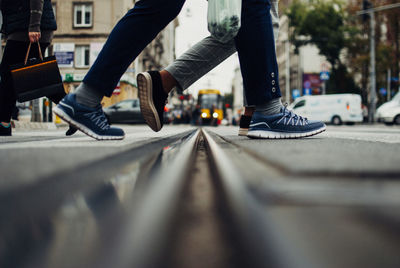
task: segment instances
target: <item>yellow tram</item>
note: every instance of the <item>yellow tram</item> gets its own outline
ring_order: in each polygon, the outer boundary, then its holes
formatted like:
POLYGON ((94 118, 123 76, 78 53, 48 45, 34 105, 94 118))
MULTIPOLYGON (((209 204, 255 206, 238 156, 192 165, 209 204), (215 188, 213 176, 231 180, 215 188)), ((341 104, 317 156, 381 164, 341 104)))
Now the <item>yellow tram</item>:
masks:
POLYGON ((213 125, 219 125, 223 118, 223 97, 220 91, 215 89, 203 89, 198 92, 198 105, 200 106, 201 114, 200 114, 203 126, 204 125, 208 124, 213 125))

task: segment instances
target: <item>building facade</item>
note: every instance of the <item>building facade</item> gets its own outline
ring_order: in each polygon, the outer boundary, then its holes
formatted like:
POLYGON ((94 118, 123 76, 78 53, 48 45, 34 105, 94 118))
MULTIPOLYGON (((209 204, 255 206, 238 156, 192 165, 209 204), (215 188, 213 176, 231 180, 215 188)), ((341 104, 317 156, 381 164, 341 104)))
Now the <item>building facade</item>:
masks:
POLYGON ((276 46, 277 61, 279 68, 280 85, 283 97, 283 101, 290 103, 296 96, 310 93, 314 94, 318 94, 322 93, 323 87, 323 83, 320 79, 320 72, 330 70, 330 66, 325 57, 321 56, 317 47, 313 45, 308 45, 300 47, 298 52, 296 55, 294 45, 291 44, 289 40, 290 30, 288 16, 282 15, 280 19, 280 31, 276 46))

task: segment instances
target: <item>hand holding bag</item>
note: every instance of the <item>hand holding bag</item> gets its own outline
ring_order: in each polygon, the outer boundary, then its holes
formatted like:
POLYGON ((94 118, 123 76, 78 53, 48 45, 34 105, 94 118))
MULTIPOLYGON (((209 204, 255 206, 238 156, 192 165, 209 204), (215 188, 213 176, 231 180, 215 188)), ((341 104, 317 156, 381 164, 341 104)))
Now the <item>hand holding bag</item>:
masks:
POLYGON ((241 16, 242 0, 208 0, 208 29, 211 34, 218 40, 225 43, 229 41, 234 38, 237 34, 239 30, 241 25, 240 20, 241 16))
POLYGON ((28 59, 32 43, 30 42, 24 63, 14 65, 10 66, 11 75, 13 84, 17 99, 20 102, 24 102, 46 96, 54 95, 59 93, 63 93, 64 89, 60 73, 55 56, 43 58, 39 43, 37 43, 38 46, 40 59, 33 59, 28 61, 28 59))

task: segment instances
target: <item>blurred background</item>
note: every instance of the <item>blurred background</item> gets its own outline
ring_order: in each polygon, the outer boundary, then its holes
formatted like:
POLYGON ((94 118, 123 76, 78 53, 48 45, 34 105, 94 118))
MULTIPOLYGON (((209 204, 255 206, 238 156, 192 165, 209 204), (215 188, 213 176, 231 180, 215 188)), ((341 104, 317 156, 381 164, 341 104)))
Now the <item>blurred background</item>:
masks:
MULTIPOLYGON (((313 118, 315 114, 327 113, 322 120, 328 123, 367 123, 384 122, 388 124, 400 124, 400 103, 393 102, 384 109, 376 109, 394 98, 399 91, 400 39, 399 14, 400 16, 399 0, 281 0, 279 4, 280 18, 280 32, 276 46, 276 50, 280 73, 280 84, 284 102, 290 104, 299 99, 304 101, 291 106, 299 113, 313 118), (344 96, 333 96, 330 102, 314 97, 328 94, 356 94, 351 102, 344 96), (317 106, 327 107, 325 111, 307 108, 312 101, 317 106), (344 117, 352 117, 351 121, 344 117)), ((134 5, 135 0, 98 0, 94 1, 52 0, 58 26, 53 43, 47 54, 54 54, 57 58, 66 91, 71 93, 77 87, 98 55, 111 30, 118 20, 134 5)), ((141 119, 133 116, 138 111, 133 100, 137 99, 136 74, 146 70, 161 70, 201 39, 209 35, 207 28, 207 1, 189 1, 184 6, 180 15, 166 27, 127 69, 111 98, 104 98, 102 105, 109 108, 108 115, 112 123, 142 123, 141 119), (132 120, 118 119, 131 114, 132 120), (119 102, 129 100, 131 105, 119 102)), ((194 84, 182 94, 175 92, 170 96, 166 111, 165 123, 220 124, 236 124, 243 109, 243 87, 237 55, 235 54, 194 84), (203 101, 201 96, 209 95, 208 101, 203 101), (211 88, 213 93, 203 91, 211 88), (216 113, 211 109, 217 109, 216 113)), ((62 123, 51 111, 53 105, 48 99, 40 99, 32 102, 19 104, 14 114, 14 120, 62 123)))

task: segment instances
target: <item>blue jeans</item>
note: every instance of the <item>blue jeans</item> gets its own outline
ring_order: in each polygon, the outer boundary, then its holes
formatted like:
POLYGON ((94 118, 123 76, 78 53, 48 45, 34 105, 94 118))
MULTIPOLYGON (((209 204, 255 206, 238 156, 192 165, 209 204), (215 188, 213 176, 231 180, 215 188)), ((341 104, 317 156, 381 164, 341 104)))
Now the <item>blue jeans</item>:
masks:
MULTIPOLYGON (((84 79, 84 82, 100 91, 106 96, 110 96, 119 80, 130 64, 169 22, 175 18, 180 11, 185 0, 141 0, 135 4, 134 8, 129 11, 114 28, 96 61, 84 79)), ((274 37, 270 12, 271 6, 270 0, 243 0, 242 9, 242 27, 234 41, 238 52, 246 97, 249 105, 262 104, 270 100, 281 96, 279 88, 278 71, 275 52, 274 37)))
POLYGON ((255 105, 264 104, 269 101, 276 98, 281 97, 281 93, 279 85, 279 80, 278 67, 276 59, 274 36, 270 11, 271 7, 271 0, 243 0, 241 23, 241 28, 238 34, 235 38, 235 42, 238 53, 243 80, 244 89, 248 105, 255 105))
POLYGON ((106 96, 110 97, 121 77, 129 66, 148 44, 156 37, 159 32, 169 24, 179 13, 185 1, 186 0, 141 0, 136 3, 133 9, 129 10, 125 16, 119 21, 110 34, 104 46, 93 65, 85 77, 83 82, 102 92, 106 96))

